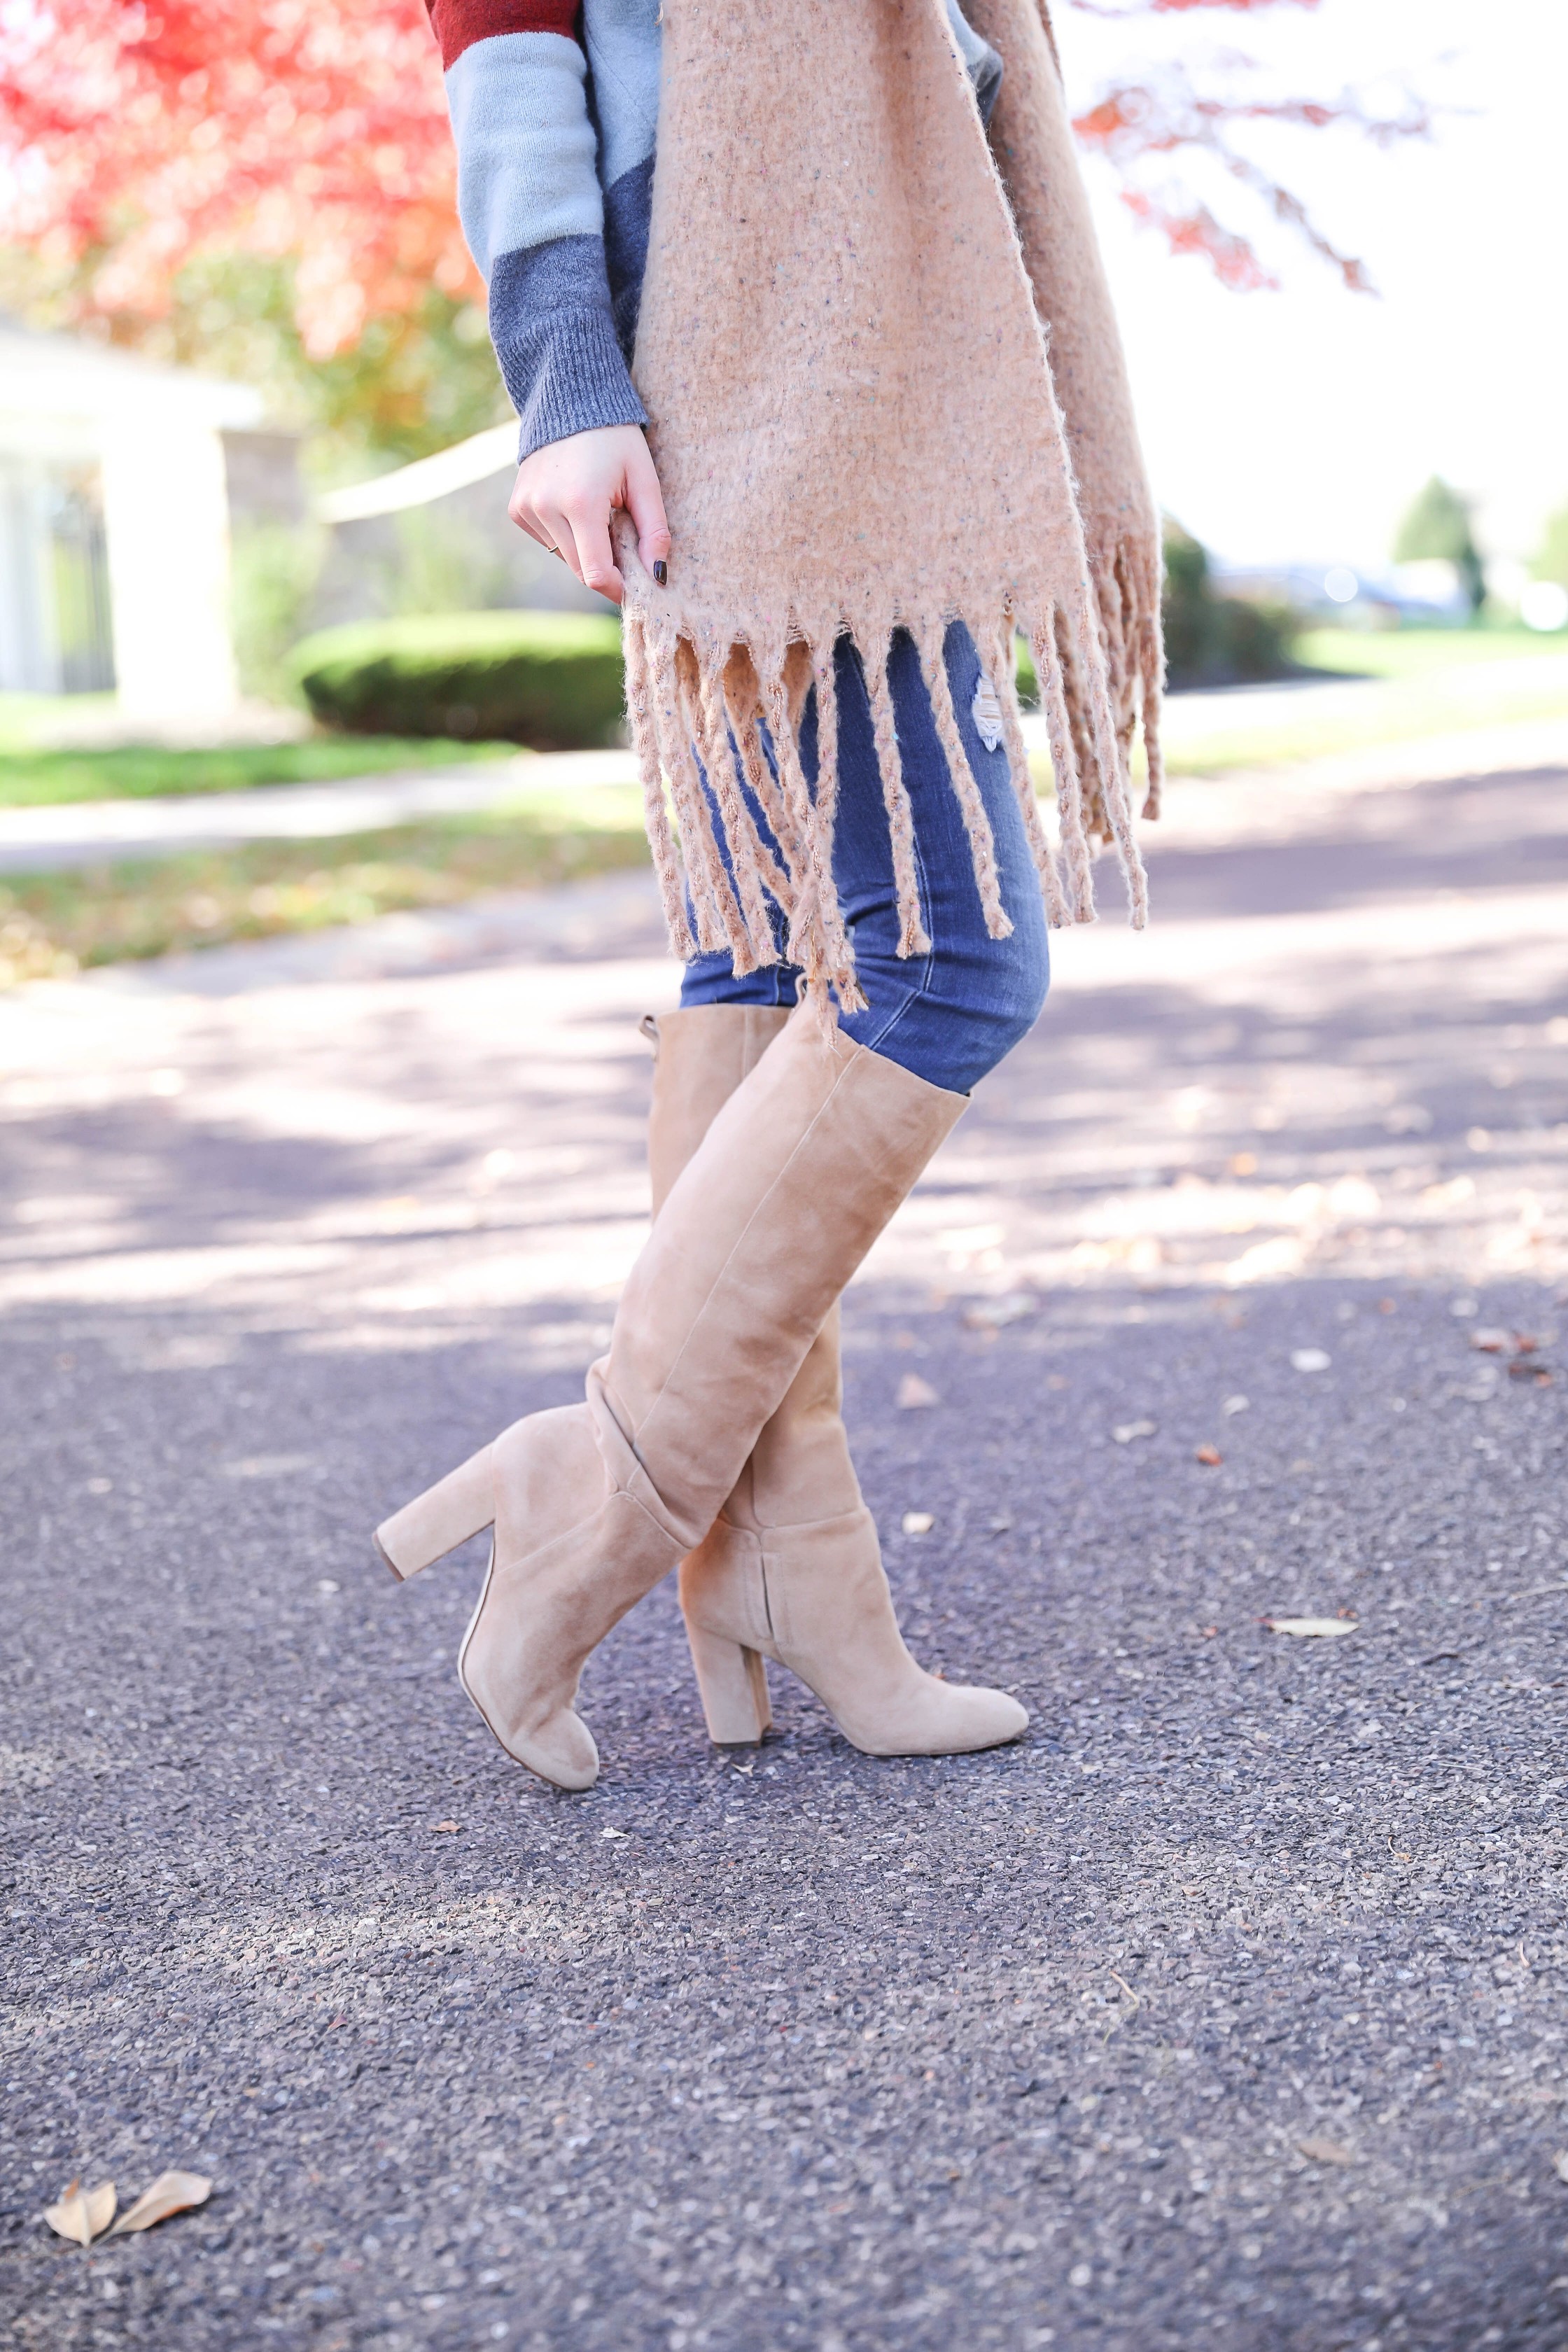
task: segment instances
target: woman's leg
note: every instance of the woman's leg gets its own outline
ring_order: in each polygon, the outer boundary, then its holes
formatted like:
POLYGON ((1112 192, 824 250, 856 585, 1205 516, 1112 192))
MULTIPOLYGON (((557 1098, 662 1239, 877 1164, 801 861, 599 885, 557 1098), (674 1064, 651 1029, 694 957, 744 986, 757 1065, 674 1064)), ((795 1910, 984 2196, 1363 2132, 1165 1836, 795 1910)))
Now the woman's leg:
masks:
MULTIPOLYGON (((771 1720, 763 1657, 785 1663, 811 1685, 855 1744, 876 1752, 953 1752, 1021 1729, 1022 1716, 923 1674, 903 1644, 880 1560, 876 1526, 859 1491, 843 1425, 837 1305, 827 1318, 706 1538, 682 1564, 679 1591, 711 1736, 721 1744, 759 1739, 771 1720)), ((994 832, 1004 898, 1016 924, 1011 940, 994 942, 984 929, 968 845, 912 645, 905 639, 894 656, 893 690, 906 781, 914 808, 922 916, 931 948, 913 961, 894 956, 899 929, 889 840, 863 677, 848 649, 839 649, 840 789, 835 867, 870 1006, 843 1024, 864 1045, 953 1093, 966 1091, 1035 1019, 1046 989, 1045 926, 1034 869, 1005 758, 985 752, 971 712, 981 667, 966 632, 952 631, 946 649, 951 688, 994 832)), ((689 968, 680 1012, 661 1018, 650 1150, 656 1212, 709 1121, 788 1024, 778 996, 751 993, 772 971, 734 982, 727 956, 710 956, 689 968)), ((814 729, 808 717, 803 745, 808 773, 816 772, 814 729)))
MULTIPOLYGON (((784 1658, 817 1690, 853 1741, 878 1753, 955 1752, 1016 1738, 1028 1717, 1009 1694, 952 1685, 920 1672, 899 1634, 868 1512, 824 1513, 819 1470, 803 1477, 788 1444, 779 1462, 787 1521, 735 1526, 723 1498, 757 1495, 757 1465, 844 1287, 964 1106, 961 1091, 926 1080, 901 1054, 966 1068, 989 1066, 997 1047, 957 1049, 951 1001, 932 985, 932 969, 963 949, 960 919, 938 927, 943 948, 896 1004, 877 980, 880 1051, 822 1031, 805 1007, 792 1016, 719 1112, 667 1198, 618 1306, 606 1355, 590 1370, 583 1404, 531 1414, 382 1524, 377 1541, 395 1576, 413 1575, 485 1528, 494 1528, 490 1567, 458 1659, 461 1683, 507 1752, 563 1788, 592 1786, 598 1755, 574 1705, 583 1663, 620 1616, 681 1560, 681 1598, 711 1726, 721 1740, 755 1736, 766 1717, 760 1654, 784 1658)), ((845 865, 871 968, 879 958, 881 892, 853 822, 845 824, 845 865)), ((987 989, 976 1018, 991 1031, 1024 1025, 1020 989, 987 989)), ((945 879, 927 853, 923 889, 928 927, 942 910, 945 879)))
MULTIPOLYGON (((846 1032, 859 1043, 950 1091, 968 1093, 1036 1022, 1049 985, 1047 933, 1038 881, 1004 749, 986 747, 972 711, 983 668, 967 629, 956 623, 948 631, 945 659, 955 714, 993 831, 1003 903, 1015 927, 1009 939, 995 940, 986 931, 968 840, 913 641, 902 632, 895 638, 889 672, 905 784, 911 804, 917 882, 929 950, 908 960, 896 953, 900 929, 889 824, 860 656, 847 638, 836 651, 839 779, 835 833, 835 876, 868 1008, 843 1020, 846 1032)), ((680 1006, 791 1006, 798 1000, 799 969, 784 961, 736 978, 728 950, 699 955, 684 971, 680 1006)), ((814 781, 817 765, 815 697, 801 726, 803 765, 814 781)), ((774 934, 782 952, 785 926, 774 907, 774 934)), ((752 804, 752 815, 766 836, 762 812, 752 804)))
MULTIPOLYGON (((784 960, 788 926, 781 907, 769 896, 767 903, 774 942, 782 961, 737 977, 729 950, 698 954, 683 970, 680 1000, 682 1012, 698 1007, 748 1007, 793 1008, 798 1001, 799 969, 784 960)), ((777 846, 762 812, 746 791, 747 803, 763 837, 776 856, 777 846)), ((726 870, 732 875, 728 848, 721 825, 716 833, 726 870)), ((710 805, 717 821, 717 803, 710 792, 710 805)), ((695 925, 688 897, 688 921, 695 925)))
MULTIPOLYGON (((889 670, 904 780, 911 805, 917 882, 929 950, 910 959, 897 955, 900 926, 890 837, 865 680, 858 656, 847 639, 837 649, 839 790, 835 835, 835 872, 868 1009, 845 1018, 843 1027, 857 1041, 948 1090, 967 1094, 1033 1025, 1044 1003, 1049 978, 1047 931, 1039 883, 1004 748, 987 749, 972 713, 982 667, 967 629, 955 624, 948 631, 945 656, 954 710, 993 832, 1003 903, 1014 927, 1009 938, 995 940, 986 931, 969 844, 913 641, 901 632, 895 639, 889 670)), ((814 714, 808 714, 804 749, 809 770, 815 766, 814 714)))
POLYGON ((792 1009, 798 1000, 799 970, 786 961, 759 968, 737 978, 729 950, 697 955, 684 969, 680 997, 681 1008, 724 1006, 754 1006, 792 1009))
MULTIPOLYGON (((495 1528, 491 1566, 458 1660, 463 1685, 508 1753, 564 1788, 591 1786, 597 1755, 574 1704, 583 1663, 620 1616, 705 1538, 845 1286, 963 1108, 963 1100, 820 1026, 803 1007, 724 1106, 671 1191, 622 1293, 605 1355, 588 1372, 584 1403, 531 1413, 383 1524, 378 1538, 385 1561, 400 1578, 416 1573, 487 1527, 495 1528)), ((943 1748, 980 1747, 1016 1736, 1027 1717, 1007 1696, 942 1685, 931 1699, 950 1724, 943 1748)), ((740 1653, 708 1645, 726 1676, 740 1653)))

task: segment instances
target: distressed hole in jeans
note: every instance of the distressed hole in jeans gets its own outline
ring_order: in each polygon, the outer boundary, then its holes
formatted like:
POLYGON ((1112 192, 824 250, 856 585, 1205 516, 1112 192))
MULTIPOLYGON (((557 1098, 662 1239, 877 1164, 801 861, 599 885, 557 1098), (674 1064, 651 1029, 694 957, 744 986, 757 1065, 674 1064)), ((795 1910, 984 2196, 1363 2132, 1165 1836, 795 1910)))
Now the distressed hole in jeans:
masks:
POLYGON ((1003 733, 1002 709, 995 688, 986 673, 982 669, 976 687, 972 705, 972 716, 976 731, 988 751, 994 752, 1001 744, 1003 733))

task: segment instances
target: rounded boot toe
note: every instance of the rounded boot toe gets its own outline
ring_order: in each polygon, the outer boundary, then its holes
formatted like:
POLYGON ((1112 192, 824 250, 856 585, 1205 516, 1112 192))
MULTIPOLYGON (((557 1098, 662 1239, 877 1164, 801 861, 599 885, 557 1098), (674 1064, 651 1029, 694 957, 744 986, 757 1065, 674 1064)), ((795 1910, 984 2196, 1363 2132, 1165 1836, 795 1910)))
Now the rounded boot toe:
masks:
POLYGON ((1007 1743, 1019 1738, 1026 1729, 1030 1721, 1028 1710, 1011 1695, 1001 1691, 976 1691, 975 1697, 985 1701, 984 1717, 990 1727, 984 1739, 975 1745, 991 1746, 1007 1743))
POLYGON ((562 1790, 576 1793, 594 1788, 599 1774, 598 1748, 587 1726, 573 1708, 563 1708, 529 1738, 501 1740, 515 1759, 562 1790))
POLYGON ((973 1752, 1012 1742, 1023 1733, 1029 1722, 1028 1711, 1008 1693, 992 1688, 940 1683, 942 1703, 929 1753, 973 1752))
POLYGON ((1007 1693, 984 1687, 949 1684, 940 1678, 922 1675, 924 1688, 912 1695, 900 1721, 889 1719, 874 1729, 867 1725, 861 1736, 841 1724, 854 1744, 867 1753, 887 1757, 969 1753, 1005 1744, 1020 1737, 1030 1721, 1027 1710, 1007 1693))

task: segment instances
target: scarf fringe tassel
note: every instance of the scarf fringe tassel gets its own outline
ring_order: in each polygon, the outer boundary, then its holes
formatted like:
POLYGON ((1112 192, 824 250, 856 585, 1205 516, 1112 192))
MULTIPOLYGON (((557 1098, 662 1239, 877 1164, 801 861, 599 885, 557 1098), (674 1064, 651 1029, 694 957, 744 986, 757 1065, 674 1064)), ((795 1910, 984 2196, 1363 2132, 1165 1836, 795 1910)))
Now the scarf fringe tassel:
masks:
MULTIPOLYGON (((652 856, 672 949, 679 959, 728 950, 737 977, 782 960, 767 901, 774 901, 787 922, 786 953, 828 1020, 830 993, 844 1013, 865 1007, 831 870, 837 791, 837 634, 855 637, 864 666, 891 845, 903 957, 929 951, 917 885, 912 811, 903 775, 888 672, 892 630, 869 646, 849 630, 760 645, 628 606, 625 618, 627 704, 652 856), (799 730, 811 690, 816 694, 817 783, 814 793, 802 765, 799 730), (751 803, 762 812, 776 856, 752 817, 751 803)), ((1126 545, 1074 612, 1056 607, 1037 622, 1007 613, 970 628, 1002 713, 1002 739, 1051 925, 1094 920, 1093 845, 1113 845, 1125 879, 1133 927, 1145 924, 1148 886, 1132 824, 1129 769, 1134 729, 1142 723, 1150 779, 1142 815, 1156 817, 1160 803, 1158 565, 1126 545), (1058 842, 1053 846, 1030 772, 1014 676, 1015 630, 1031 643, 1057 790, 1058 842)), ((993 831, 953 706, 943 653, 946 621, 909 622, 971 851, 975 883, 989 935, 1005 939, 1014 928, 1002 898, 993 831)))

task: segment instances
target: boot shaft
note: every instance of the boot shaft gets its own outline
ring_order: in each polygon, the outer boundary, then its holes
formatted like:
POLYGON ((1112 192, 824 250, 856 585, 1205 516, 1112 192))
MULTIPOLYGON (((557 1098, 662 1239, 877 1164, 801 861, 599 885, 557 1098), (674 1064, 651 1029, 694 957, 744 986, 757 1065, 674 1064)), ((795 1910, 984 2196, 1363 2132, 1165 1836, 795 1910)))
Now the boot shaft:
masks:
POLYGON ((938 1088, 836 1032, 828 1035, 809 1005, 799 1008, 717 1115, 667 1198, 626 1288, 604 1371, 605 1395, 670 1512, 700 1537, 731 1488, 759 1433, 784 1396, 841 1291, 965 1107, 965 1097, 938 1088))
POLYGON ((743 1005, 697 1006, 644 1019, 642 1027, 655 1044, 656 1066, 648 1129, 648 1156, 653 1213, 657 1218, 674 1182, 700 1143, 716 1115, 784 1029, 791 1016, 789 1008, 743 1005))
MULTIPOLYGON (((839 1307, 834 1304, 783 1401, 766 1424, 722 1509, 732 1525, 758 1529, 856 1510, 862 1502, 841 1418, 839 1307)), ((655 1216, 719 1111, 784 1030, 791 1013, 783 1008, 709 1004, 644 1019, 643 1029, 656 1043, 656 1062, 647 1140, 655 1216)))

